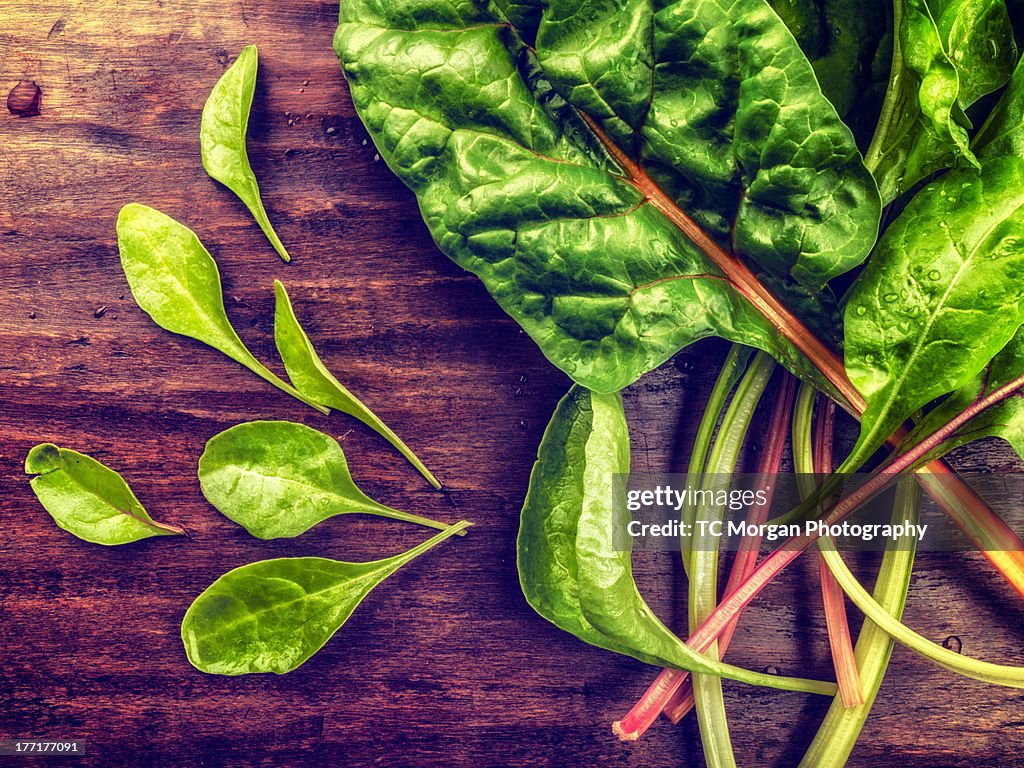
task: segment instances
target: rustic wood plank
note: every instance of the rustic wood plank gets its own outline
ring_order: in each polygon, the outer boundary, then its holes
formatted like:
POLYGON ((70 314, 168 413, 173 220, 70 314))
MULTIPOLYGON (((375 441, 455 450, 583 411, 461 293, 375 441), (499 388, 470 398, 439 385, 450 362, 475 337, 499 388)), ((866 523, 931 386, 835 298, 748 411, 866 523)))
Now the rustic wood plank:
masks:
MULTIPOLYGON (((660 725, 635 746, 618 744, 608 729, 653 675, 642 664, 581 645, 534 616, 519 593, 514 564, 517 518, 536 445, 555 403, 569 385, 471 278, 441 256, 430 242, 410 196, 382 165, 352 109, 331 45, 337 4, 323 1, 98 0, 88 3, 6 1, 0 9, 0 88, 34 80, 43 90, 40 116, 0 119, 0 461, 3 576, 0 580, 0 736, 69 736, 90 742, 85 765, 483 765, 696 766, 701 763, 695 724, 660 725), (297 419, 342 438, 358 483, 385 502, 441 518, 474 520, 471 534, 432 553, 382 587, 315 659, 290 676, 224 679, 203 675, 187 665, 177 633, 189 600, 227 568, 274 555, 317 554, 359 559, 381 556, 421 540, 423 531, 375 520, 332 520, 294 542, 255 542, 205 504, 193 475, 205 439, 236 422, 257 418, 297 419), (196 229, 222 266, 230 315, 257 356, 272 360, 272 279, 281 277, 327 362, 411 443, 449 488, 436 494, 381 441, 344 416, 321 417, 200 345, 161 331, 133 304, 118 263, 113 224, 118 209, 132 199, 160 207, 196 229), (33 499, 20 466, 28 447, 46 439, 86 451, 121 471, 156 517, 188 528, 190 540, 160 539, 110 550, 82 543, 56 528, 33 499), (204 98, 229 61, 248 42, 261 46, 261 68, 249 149, 272 220, 295 260, 283 266, 235 197, 205 177, 198 158, 198 123, 204 98)), ((1023 766, 1022 694, 960 680, 900 650, 851 766, 1023 766)), ((968 654, 1017 661, 1024 632, 1017 598, 973 554, 925 555, 913 586, 907 621, 935 640, 957 634, 968 654)), ((804 562, 768 592, 747 614, 730 657, 738 663, 807 675, 830 674, 812 568, 804 562)), ((640 468, 678 468, 721 345, 703 344, 668 364, 627 393, 640 468)), ((775 695, 730 684, 727 689, 740 764, 791 766, 810 738, 826 704, 795 694, 775 695)), ((646 596, 675 625, 682 621, 682 581, 670 557, 641 552, 637 566, 646 596)), ((976 467, 1020 468, 1005 450, 971 454, 976 467)))

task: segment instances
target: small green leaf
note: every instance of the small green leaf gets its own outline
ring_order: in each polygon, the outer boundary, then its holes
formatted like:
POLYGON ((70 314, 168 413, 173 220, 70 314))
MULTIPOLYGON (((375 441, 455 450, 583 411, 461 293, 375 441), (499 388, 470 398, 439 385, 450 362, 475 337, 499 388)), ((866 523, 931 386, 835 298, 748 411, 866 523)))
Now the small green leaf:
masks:
POLYGON ((1000 158, 988 162, 981 173, 968 169, 952 172, 920 191, 888 230, 852 291, 845 313, 847 373, 867 402, 859 445, 851 462, 872 454, 910 415, 932 400, 966 385, 1007 344, 1024 320, 1024 159, 1000 158))
POLYGON ((735 679, 755 685, 833 695, 835 684, 754 672, 713 660, 689 648, 656 617, 640 595, 631 574, 631 550, 616 546, 612 476, 629 472, 628 433, 619 394, 601 395, 576 386, 560 402, 541 442, 522 514, 517 547, 520 582, 528 603, 544 618, 588 643, 659 666, 667 666, 735 679))
POLYGON ((388 440, 435 488, 440 489, 441 484, 412 451, 383 421, 342 385, 323 363, 297 318, 284 285, 279 281, 275 281, 276 306, 275 311, 275 342, 291 381, 301 393, 315 401, 355 417, 388 440))
POLYGON ((59 526, 85 541, 106 545, 119 545, 157 536, 185 534, 181 528, 157 522, 152 519, 126 483, 117 473, 86 455, 51 444, 40 444, 31 449, 26 458, 25 467, 26 474, 35 475, 30 484, 37 498, 59 526))
POLYGON ((291 260, 272 226, 263 205, 257 180, 249 162, 246 149, 247 128, 255 88, 258 65, 257 47, 249 44, 215 85, 203 109, 200 133, 202 163, 209 175, 229 188, 242 200, 277 252, 286 263, 291 260))
POLYGON ((340 628, 370 591, 405 564, 449 537, 462 532, 470 523, 462 521, 406 552, 390 558, 364 563, 352 563, 314 557, 272 559, 243 566, 223 575, 194 600, 182 620, 181 635, 189 661, 198 669, 211 674, 234 675, 270 672, 281 674, 294 670, 316 653, 340 628))
POLYGON ((199 478, 204 496, 220 512, 258 538, 267 539, 298 536, 329 517, 350 513, 379 515, 444 530, 447 524, 399 511, 375 502, 360 491, 351 478, 342 448, 332 437, 304 425, 285 421, 256 421, 237 425, 211 438, 199 462, 199 478))
POLYGON ((200 341, 224 353, 278 388, 323 413, 329 413, 329 409, 302 394, 260 364, 240 339, 228 319, 224 305, 220 277, 216 262, 191 230, 160 211, 133 202, 121 209, 117 222, 118 242, 122 266, 136 302, 162 328, 200 341))

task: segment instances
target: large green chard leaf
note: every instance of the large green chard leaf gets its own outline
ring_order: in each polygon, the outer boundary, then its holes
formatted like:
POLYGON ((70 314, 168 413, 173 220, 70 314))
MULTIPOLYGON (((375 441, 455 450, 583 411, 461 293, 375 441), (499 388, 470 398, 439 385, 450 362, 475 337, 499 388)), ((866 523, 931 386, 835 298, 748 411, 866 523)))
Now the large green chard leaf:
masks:
POLYGON ((934 399, 968 384, 1011 339, 1024 320, 1024 159, 1000 158, 988 162, 981 173, 968 169, 949 173, 917 194, 887 232, 852 291, 845 315, 847 373, 867 401, 856 457, 861 458, 876 450, 912 413, 934 399))
POLYGON ((643 0, 523 2, 501 9, 490 1, 447 3, 436 0, 353 0, 342 3, 336 42, 357 110, 390 168, 417 193, 422 214, 437 244, 457 263, 478 275, 501 306, 525 328, 555 365, 598 392, 618 390, 695 340, 714 334, 766 350, 806 377, 814 370, 794 350, 792 321, 764 307, 752 274, 733 254, 807 292, 858 264, 874 242, 880 206, 873 181, 863 165, 852 137, 818 87, 811 67, 783 23, 763 0, 650 3, 643 0))
POLYGON ((777 688, 824 693, 834 692, 835 685, 753 672, 712 660, 690 649, 656 617, 639 594, 632 576, 630 550, 614 544, 613 476, 629 472, 628 431, 619 394, 600 395, 575 385, 559 404, 541 442, 523 510, 517 547, 520 581, 527 600, 542 617, 591 644, 661 666, 671 666, 777 688))
POLYGON ((982 96, 1004 85, 1009 77, 1016 59, 1016 47, 1004 0, 895 0, 896 33, 890 85, 879 126, 867 155, 867 162, 878 180, 883 202, 890 202, 931 173, 961 163, 977 167, 977 160, 969 148, 968 129, 972 127, 964 111, 982 96))

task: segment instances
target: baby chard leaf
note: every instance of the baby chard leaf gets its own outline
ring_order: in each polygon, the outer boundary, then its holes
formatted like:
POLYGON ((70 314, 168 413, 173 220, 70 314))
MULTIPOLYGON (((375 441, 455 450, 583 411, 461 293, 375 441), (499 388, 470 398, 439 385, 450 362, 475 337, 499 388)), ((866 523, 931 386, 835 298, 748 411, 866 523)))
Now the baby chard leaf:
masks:
POLYGON ((275 281, 276 306, 275 311, 275 341, 291 382, 303 394, 315 401, 355 417, 388 440, 435 488, 440 489, 441 484, 412 451, 387 425, 337 380, 321 361, 308 336, 298 321, 286 290, 281 281, 275 281))
POLYGON ((255 88, 258 65, 258 54, 256 45, 248 45, 215 85, 203 109, 200 133, 202 163, 208 174, 234 192, 247 207, 276 251, 285 262, 290 261, 290 257, 273 228, 263 205, 258 184, 247 155, 246 146, 247 127, 255 88))
POLYGON ((341 446, 330 436, 301 424, 284 421, 257 421, 240 424, 220 433, 209 440, 199 462, 199 479, 204 496, 220 512, 258 538, 267 539, 298 536, 324 520, 339 514, 357 513, 383 516, 445 530, 447 524, 399 511, 375 502, 360 491, 351 478, 341 446))
POLYGON ((185 534, 182 529, 153 520, 120 475, 89 456, 48 443, 37 445, 26 456, 25 472, 34 476, 29 484, 39 501, 59 526, 85 541, 106 545, 118 545, 156 536, 185 534))
POLYGON ((430 0, 410 6, 403 0, 346 0, 335 40, 356 108, 387 164, 416 194, 427 226, 441 251, 481 279, 502 308, 520 323, 550 360, 578 382, 598 392, 617 391, 695 340, 715 334, 768 352, 805 377, 820 377, 806 359, 824 356, 792 313, 751 272, 768 272, 809 292, 860 263, 875 240, 880 206, 874 182, 864 166, 852 136, 818 87, 813 70, 784 24, 763 0, 734 0, 720 4, 619 2, 582 0, 452 4, 430 0))
POLYGON ((896 34, 890 83, 879 124, 865 160, 878 181, 882 199, 887 204, 931 173, 960 163, 977 167, 979 163, 969 147, 968 130, 972 127, 964 111, 980 98, 1007 83, 1015 61, 1016 47, 1004 0, 894 0, 896 34))
POLYGON ((278 388, 323 413, 328 413, 329 409, 302 394, 262 365, 243 344, 228 319, 224 305, 220 277, 216 262, 191 230, 160 211, 143 205, 132 203, 122 208, 117 221, 118 242, 122 266, 136 302, 162 328, 200 341, 220 351, 278 388))
POLYGON ((522 514, 517 547, 520 582, 528 602, 545 619, 591 644, 661 666, 671 666, 785 690, 797 690, 830 695, 836 691, 834 684, 758 673, 713 660, 688 648, 657 618, 641 597, 631 575, 631 554, 614 535, 616 523, 613 507, 613 475, 629 473, 628 433, 619 394, 600 395, 575 385, 559 404, 541 442, 522 514))
POLYGON ((853 288, 845 313, 847 374, 867 401, 859 443, 849 465, 873 453, 911 414, 932 400, 966 385, 1006 345, 1024 320, 1024 159, 1002 158, 987 162, 982 173, 967 169, 950 173, 920 191, 886 233, 865 270, 853 288))
POLYGON ((316 653, 337 632, 368 593, 401 567, 449 537, 464 531, 470 524, 462 521, 402 554, 377 561, 354 563, 314 557, 272 559, 243 566, 224 574, 194 600, 182 620, 181 635, 189 661, 198 669, 211 674, 234 675, 271 672, 281 674, 294 670, 316 653))

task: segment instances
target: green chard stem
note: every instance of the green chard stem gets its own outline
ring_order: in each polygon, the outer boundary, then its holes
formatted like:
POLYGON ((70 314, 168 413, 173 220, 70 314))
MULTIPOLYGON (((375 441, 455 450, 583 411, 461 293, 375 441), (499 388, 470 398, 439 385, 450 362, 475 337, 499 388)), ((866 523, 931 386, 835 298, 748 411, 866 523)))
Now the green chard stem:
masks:
MULTIPOLYGON (((893 639, 875 623, 866 619, 859 635, 855 651, 865 702, 857 707, 847 707, 837 695, 802 760, 798 768, 842 768, 846 763, 873 705, 888 666, 894 644, 893 639)), ((905 529, 904 536, 887 541, 873 595, 878 604, 897 620, 901 618, 906 601, 915 555, 917 538, 909 529, 905 529)), ((904 477, 898 482, 891 521, 894 525, 902 523, 917 524, 921 502, 921 489, 910 478, 904 477)))
MULTIPOLYGON (((775 486, 774 478, 780 467, 787 436, 787 428, 796 389, 796 378, 782 370, 782 384, 778 387, 768 426, 767 435, 758 469, 756 485, 768 487, 765 504, 754 503, 749 507, 746 519, 748 531, 760 531, 760 527, 767 519, 775 486)), ((749 533, 742 537, 732 564, 724 593, 727 596, 754 571, 762 540, 761 534, 749 533)), ((695 701, 692 683, 689 679, 675 693, 662 711, 675 725, 693 709, 695 701)), ((723 658, 739 620, 733 620, 718 638, 719 655, 723 658)), ((671 670, 663 670, 662 675, 668 674, 671 670)))
MULTIPOLYGON (((834 524, 872 498, 902 473, 912 468, 940 443, 973 417, 1024 387, 1024 374, 975 402, 941 428, 906 452, 894 458, 848 496, 839 501, 821 521, 828 525, 834 524)), ((688 646, 703 653, 762 589, 805 550, 818 539, 818 535, 812 531, 791 538, 770 554, 734 592, 725 598, 702 625, 685 641, 688 646)), ((683 670, 673 670, 671 674, 658 678, 658 691, 650 690, 626 716, 614 725, 616 731, 640 735, 649 728, 670 698, 690 674, 683 670)), ((823 550, 838 578, 847 574, 835 572, 845 566, 835 551, 823 550)), ((987 674, 991 665, 974 661, 971 666, 984 669, 976 675, 987 674)), ((854 602, 863 610, 865 602, 858 593, 854 602)), ((853 589, 852 581, 843 586, 849 595, 853 589)), ((891 624, 885 624, 886 631, 890 633, 891 624)))

